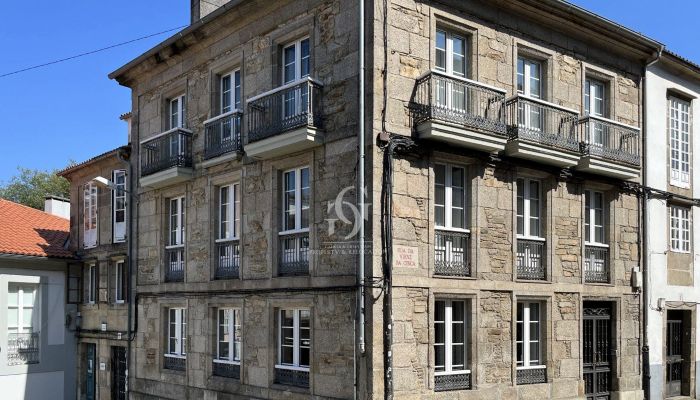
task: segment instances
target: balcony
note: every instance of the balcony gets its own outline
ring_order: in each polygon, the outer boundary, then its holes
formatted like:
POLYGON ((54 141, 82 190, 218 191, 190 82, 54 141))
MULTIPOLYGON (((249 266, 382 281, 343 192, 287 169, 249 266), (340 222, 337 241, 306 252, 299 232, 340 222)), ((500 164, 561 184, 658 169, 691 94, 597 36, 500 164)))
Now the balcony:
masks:
POLYGON ((163 358, 163 365, 164 369, 172 370, 177 371, 185 371, 186 367, 186 358, 183 356, 177 356, 166 354, 163 358))
POLYGON ((296 276, 309 274, 309 262, 308 258, 309 244, 309 232, 302 232, 291 234, 280 234, 280 259, 278 271, 278 276, 296 276))
POLYGON ((240 246, 238 240, 233 240, 229 241, 216 242, 217 262, 215 273, 215 279, 235 279, 239 278, 240 264, 240 246))
POLYGON ((531 239, 517 238, 517 250, 516 259, 517 279, 526 280, 547 280, 545 257, 545 241, 541 239, 531 239))
POLYGON ((141 175, 140 184, 147 187, 158 188, 188 180, 193 176, 192 163, 192 132, 182 128, 175 128, 141 142, 141 175))
POLYGON ((577 170, 623 179, 633 179, 638 177, 640 173, 639 128, 596 116, 586 116, 578 121, 578 127, 580 138, 582 156, 578 164, 577 170))
POLYGON ((40 332, 34 332, 30 333, 7 333, 7 366, 13 366, 20 365, 35 364, 40 362, 40 355, 39 346, 40 332))
POLYGON ((277 366, 274 372, 274 379, 275 383, 284 385, 301 387, 305 388, 309 387, 309 370, 294 369, 290 369, 284 368, 277 366))
POLYGON ((435 373, 435 384, 434 391, 438 392, 442 391, 459 390, 466 390, 471 389, 471 375, 470 371, 460 371, 459 373, 441 374, 435 373))
POLYGON ((608 247, 604 245, 595 245, 587 244, 585 247, 584 270, 584 278, 586 283, 610 283, 610 268, 608 254, 608 247))
POLYGON ((414 125, 419 138, 435 140, 468 148, 490 152, 503 150, 507 141, 504 108, 506 91, 477 82, 433 71, 417 79, 414 95, 410 106, 414 125))
POLYGON ((456 276, 467 277, 471 276, 470 243, 470 232, 456 232, 439 230, 435 229, 435 269, 434 274, 440 276, 456 276))
POLYGON ((513 157, 522 158, 559 167, 572 167, 578 164, 580 156, 580 148, 578 136, 576 130, 577 112, 542 100, 518 95, 506 101, 506 110, 509 138, 506 148, 506 154, 513 157))
POLYGON ((205 145, 203 157, 205 160, 202 166, 207 167, 216 163, 239 158, 242 152, 241 129, 242 112, 239 110, 234 110, 208 120, 204 121, 205 133, 205 145))
POLYGON ((212 373, 213 375, 227 378, 240 379, 240 364, 237 363, 220 361, 216 359, 212 361, 212 373))
POLYGON ((184 269, 185 265, 184 254, 184 246, 178 246, 176 247, 168 247, 165 251, 165 271, 164 278, 165 282, 184 282, 184 269))
POLYGON ((296 152, 317 146, 323 143, 323 134, 320 129, 321 121, 321 101, 322 85, 311 78, 304 78, 252 98, 248 99, 248 141, 246 147, 246 154, 251 157, 261 159, 266 159, 296 152))

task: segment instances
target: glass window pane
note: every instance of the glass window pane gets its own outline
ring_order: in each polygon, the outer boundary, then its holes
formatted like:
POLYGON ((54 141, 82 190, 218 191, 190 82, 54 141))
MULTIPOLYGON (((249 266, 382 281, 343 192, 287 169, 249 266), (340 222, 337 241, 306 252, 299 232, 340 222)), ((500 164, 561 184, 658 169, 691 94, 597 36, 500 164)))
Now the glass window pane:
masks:
POLYGON ((446 71, 446 32, 438 30, 436 33, 436 68, 442 71, 446 71))
POLYGON ((452 367, 455 369, 463 369, 465 361, 465 345, 452 345, 452 367))
POLYGON ((435 370, 439 372, 445 370, 445 349, 444 345, 436 345, 434 346, 435 354, 435 370))
POLYGON ((8 323, 7 321, 8 326, 14 326, 14 327, 18 326, 19 322, 19 310, 16 308, 10 308, 9 307, 7 316, 8 320, 8 323))

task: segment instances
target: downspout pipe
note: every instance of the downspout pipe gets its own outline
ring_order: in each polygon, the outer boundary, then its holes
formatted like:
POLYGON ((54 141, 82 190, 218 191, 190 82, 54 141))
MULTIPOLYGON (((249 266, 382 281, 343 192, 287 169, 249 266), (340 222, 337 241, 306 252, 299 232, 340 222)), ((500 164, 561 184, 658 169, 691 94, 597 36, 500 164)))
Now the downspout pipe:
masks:
POLYGON ((353 395, 356 400, 359 394, 358 375, 358 351, 360 356, 364 355, 365 351, 365 225, 366 213, 365 204, 365 89, 365 0, 359 0, 359 100, 358 104, 359 110, 358 121, 359 125, 358 134, 358 145, 359 149, 358 162, 358 187, 356 192, 359 211, 359 222, 358 249, 358 265, 357 278, 358 286, 356 318, 357 324, 357 345, 353 351, 354 375, 353 381, 355 388, 353 395))
POLYGON ((651 379, 649 345, 649 323, 648 318, 649 314, 651 281, 649 270, 649 233, 647 217, 647 206, 649 194, 648 185, 648 153, 646 148, 648 131, 648 118, 649 120, 647 101, 647 82, 646 78, 649 67, 658 62, 664 49, 662 44, 658 49, 656 56, 645 65, 644 73, 641 79, 642 83, 641 87, 642 93, 642 143, 641 147, 642 157, 642 170, 641 225, 643 240, 642 265, 643 278, 642 297, 642 335, 643 341, 642 345, 643 379, 642 383, 645 399, 649 399, 651 394, 651 379))
POLYGON ((135 196, 133 189, 133 171, 131 159, 131 150, 127 156, 121 151, 117 154, 121 161, 127 164, 127 172, 129 192, 128 201, 128 222, 127 245, 127 277, 127 294, 128 298, 127 311, 127 366, 126 370, 127 380, 125 394, 129 399, 130 386, 128 381, 129 377, 129 370, 131 367, 131 346, 134 334, 132 327, 132 319, 134 303, 132 278, 133 274, 134 256, 133 245, 135 236, 133 226, 133 207, 135 196))

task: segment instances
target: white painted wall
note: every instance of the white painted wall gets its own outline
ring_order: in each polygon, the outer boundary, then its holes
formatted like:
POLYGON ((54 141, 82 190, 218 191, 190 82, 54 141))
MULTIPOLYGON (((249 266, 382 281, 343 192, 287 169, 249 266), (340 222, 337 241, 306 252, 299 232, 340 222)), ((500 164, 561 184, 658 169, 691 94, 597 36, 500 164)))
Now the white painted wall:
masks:
MULTIPOLYGON (((698 303, 700 303, 700 208, 692 207, 691 250, 694 260, 694 286, 667 286, 667 253, 670 247, 669 238, 669 225, 667 203, 664 199, 650 199, 647 203, 646 225, 648 229, 646 252, 648 262, 647 266, 651 284, 643 289, 648 291, 650 302, 647 322, 649 335, 650 361, 652 377, 651 386, 651 400, 661 399, 664 385, 663 366, 665 347, 665 310, 658 309, 660 298, 671 301, 694 303, 696 327, 696 332, 700 333, 700 317, 698 303)), ((647 163, 644 168, 647 185, 660 190, 667 190, 669 151, 667 125, 668 90, 672 88, 696 98, 691 104, 691 176, 692 198, 700 198, 700 168, 700 149, 700 86, 684 79, 665 69, 659 62, 647 69, 645 87, 646 102, 645 106, 646 144, 647 163)), ((700 360, 700 349, 696 349, 696 365, 700 360)))

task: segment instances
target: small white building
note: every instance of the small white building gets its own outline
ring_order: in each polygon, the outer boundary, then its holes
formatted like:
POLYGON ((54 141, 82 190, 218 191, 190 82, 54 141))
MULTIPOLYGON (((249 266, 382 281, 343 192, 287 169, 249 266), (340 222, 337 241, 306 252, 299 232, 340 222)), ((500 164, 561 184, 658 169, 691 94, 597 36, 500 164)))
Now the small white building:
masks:
POLYGON ((74 305, 68 305, 67 276, 68 267, 73 255, 65 246, 69 235, 69 220, 5 200, 0 199, 0 398, 7 400, 75 399, 75 370, 76 339, 74 332, 77 314, 74 305))
POLYGON ((699 216, 700 174, 696 174, 693 166, 700 166, 700 141, 693 136, 700 131, 700 66, 664 50, 658 60, 647 67, 645 87, 645 123, 646 129, 644 182, 647 187, 645 218, 645 254, 647 275, 646 284, 646 325, 649 350, 650 400, 664 399, 669 397, 696 398, 700 393, 699 364, 700 356, 696 336, 699 331, 700 275, 700 224, 694 224, 694 216, 699 216))

